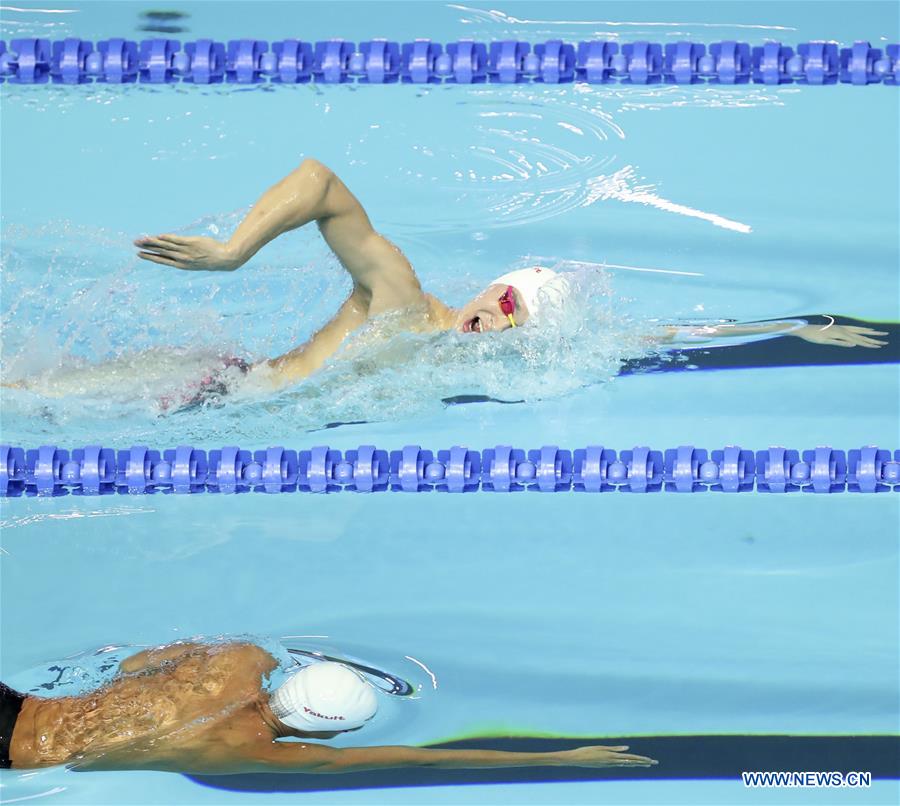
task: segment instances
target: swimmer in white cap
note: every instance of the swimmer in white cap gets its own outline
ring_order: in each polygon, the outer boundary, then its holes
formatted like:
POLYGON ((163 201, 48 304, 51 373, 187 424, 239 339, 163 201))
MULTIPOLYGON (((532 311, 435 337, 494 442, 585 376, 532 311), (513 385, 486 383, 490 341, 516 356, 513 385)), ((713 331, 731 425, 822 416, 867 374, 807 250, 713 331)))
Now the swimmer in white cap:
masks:
POLYGON ((66 764, 81 770, 154 770, 194 774, 230 774, 254 772, 336 773, 395 768, 490 768, 526 766, 647 767, 657 762, 628 752, 625 746, 586 746, 570 750, 538 753, 386 746, 336 748, 306 740, 320 740, 365 727, 377 714, 379 694, 365 677, 345 664, 322 660, 301 668, 269 695, 265 681, 278 665, 273 656, 258 646, 245 643, 178 643, 143 651, 124 660, 115 678, 98 690, 77 696, 48 698, 21 694, 0 683, 0 767, 27 769, 66 764), (300 742, 277 741, 289 737, 300 742))
POLYGON ((413 268, 400 249, 374 230, 360 203, 333 172, 316 160, 307 159, 292 173, 264 194, 225 244, 212 238, 165 235, 136 239, 140 258, 166 266, 193 271, 236 270, 264 245, 285 232, 315 221, 327 242, 353 280, 353 291, 334 317, 304 344, 287 353, 254 367, 273 370, 264 374, 277 386, 286 385, 314 372, 339 349, 345 338, 372 317, 394 310, 404 313, 410 330, 455 330, 466 333, 483 333, 519 327, 536 318, 542 307, 558 301, 561 291, 551 292, 548 287, 557 275, 546 267, 532 267, 502 275, 462 308, 452 308, 423 291, 413 268))
POLYGON ((291 728, 305 733, 327 731, 349 731, 358 729, 375 716, 378 705, 374 689, 360 673, 343 664, 325 661, 307 666, 292 675, 286 682, 273 692, 269 705, 274 716, 282 723, 291 728))
MULTIPOLYGON (((301 345, 278 357, 253 363, 231 354, 198 356, 204 367, 193 374, 191 360, 161 349, 127 357, 125 371, 114 361, 102 366, 72 366, 26 378, 3 378, 0 386, 31 390, 49 397, 107 392, 112 379, 138 374, 145 379, 189 374, 174 393, 167 393, 156 401, 162 411, 185 410, 220 398, 239 386, 250 374, 262 387, 281 388, 313 374, 338 352, 349 336, 372 318, 393 311, 392 323, 413 331, 452 330, 467 334, 495 333, 525 326, 526 331, 560 321, 551 315, 571 293, 567 278, 539 265, 503 274, 465 305, 454 309, 423 290, 412 266, 400 249, 374 230, 362 205, 331 170, 314 159, 305 159, 299 167, 263 194, 228 240, 167 234, 137 238, 138 257, 165 267, 191 271, 236 271, 267 243, 282 234, 314 221, 353 282, 352 292, 330 320, 301 345), (176 371, 167 368, 173 360, 180 362, 176 371)), ((827 326, 793 319, 690 327, 659 327, 647 339, 660 344, 701 341, 707 346, 788 335, 825 346, 877 348, 885 346, 885 332, 861 325, 831 322, 827 326)))
MULTIPOLYGON (((411 265, 400 249, 374 230, 362 205, 331 170, 314 159, 305 159, 299 167, 263 195, 226 243, 207 237, 190 237, 164 234, 135 240, 141 258, 164 266, 193 271, 230 271, 239 268, 267 243, 285 232, 315 221, 325 239, 353 280, 353 290, 336 315, 304 344, 287 353, 247 369, 252 372, 258 369, 277 386, 287 385, 314 372, 333 356, 347 337, 370 318, 389 311, 404 311, 410 330, 444 329, 470 333, 499 332, 530 323, 538 323, 544 310, 558 305, 566 294, 566 281, 547 268, 538 266, 503 274, 463 307, 453 309, 423 290, 411 265)), ((817 326, 805 327, 790 319, 782 329, 784 334, 831 345, 876 347, 884 344, 871 337, 879 334, 870 328, 834 326, 825 330, 817 326)), ((765 333, 780 332, 778 322, 744 325, 744 331, 765 333)), ((705 328, 704 337, 715 338, 714 328, 705 328)), ((670 340, 675 333, 662 333, 659 341, 670 340)), ((732 326, 722 334, 731 338, 736 332, 732 326)))

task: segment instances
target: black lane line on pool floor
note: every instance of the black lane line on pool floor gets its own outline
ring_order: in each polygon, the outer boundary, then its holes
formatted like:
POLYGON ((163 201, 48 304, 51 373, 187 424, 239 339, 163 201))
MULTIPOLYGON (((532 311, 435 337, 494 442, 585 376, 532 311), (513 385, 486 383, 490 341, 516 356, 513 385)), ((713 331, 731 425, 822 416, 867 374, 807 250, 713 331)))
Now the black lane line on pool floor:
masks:
POLYGON ((633 780, 732 780, 740 784, 742 771, 808 771, 871 772, 873 781, 900 778, 900 736, 782 736, 778 735, 726 736, 703 736, 616 737, 557 739, 523 737, 472 739, 429 745, 435 748, 543 752, 562 750, 593 744, 610 746, 629 745, 629 752, 658 759, 659 765, 651 768, 618 768, 596 769, 559 767, 509 768, 472 770, 396 769, 340 774, 265 773, 221 776, 211 775, 187 776, 196 783, 219 789, 235 791, 255 791, 306 792, 404 787, 580 781, 633 780))

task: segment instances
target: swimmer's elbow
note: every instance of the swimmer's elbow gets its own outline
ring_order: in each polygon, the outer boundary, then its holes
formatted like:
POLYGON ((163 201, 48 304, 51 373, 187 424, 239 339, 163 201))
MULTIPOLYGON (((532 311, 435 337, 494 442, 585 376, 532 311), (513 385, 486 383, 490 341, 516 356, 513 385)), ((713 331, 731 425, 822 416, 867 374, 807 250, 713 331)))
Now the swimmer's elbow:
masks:
POLYGON ((306 158, 299 164, 298 173, 305 179, 320 182, 326 186, 335 175, 333 171, 317 159, 313 158, 306 158))
POLYGON ((319 160, 313 157, 306 157, 301 160, 300 167, 301 169, 313 171, 317 170, 324 172, 328 172, 331 170, 319 160))

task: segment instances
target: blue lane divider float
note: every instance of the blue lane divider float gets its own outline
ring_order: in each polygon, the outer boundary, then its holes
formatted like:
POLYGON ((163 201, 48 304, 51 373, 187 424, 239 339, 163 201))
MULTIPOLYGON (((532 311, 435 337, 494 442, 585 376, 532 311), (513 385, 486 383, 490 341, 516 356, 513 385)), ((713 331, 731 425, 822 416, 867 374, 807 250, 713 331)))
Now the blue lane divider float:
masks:
POLYGON ((900 84, 900 44, 890 44, 880 49, 863 40, 842 49, 833 41, 812 41, 792 46, 773 41, 760 46, 730 40, 707 44, 685 41, 663 44, 641 41, 625 44, 601 39, 569 43, 557 39, 535 44, 512 40, 479 43, 468 39, 442 45, 425 38, 405 43, 376 39, 355 43, 340 38, 312 43, 289 38, 275 43, 245 38, 221 43, 206 38, 189 42, 160 38, 138 41, 116 38, 94 43, 74 37, 52 42, 48 39, 22 38, 0 43, 0 80, 21 84, 141 83, 252 84, 263 82, 294 84, 312 81, 329 84, 452 83, 460 84, 532 82, 554 84, 574 82, 639 84, 769 84, 900 84))
POLYGON ((693 493, 709 491, 787 493, 900 492, 900 450, 891 451, 869 446, 845 452, 825 446, 801 451, 777 447, 754 452, 733 445, 713 452, 687 445, 661 451, 641 446, 619 452, 598 444, 568 451, 552 444, 528 451, 501 445, 478 452, 460 445, 434 452, 413 444, 392 452, 369 445, 342 452, 323 445, 300 451, 277 446, 252 452, 235 447, 206 451, 187 445, 161 451, 138 445, 126 450, 90 446, 69 451, 50 445, 31 450, 0 444, 0 496, 182 493, 293 492, 494 492, 670 492, 693 493))

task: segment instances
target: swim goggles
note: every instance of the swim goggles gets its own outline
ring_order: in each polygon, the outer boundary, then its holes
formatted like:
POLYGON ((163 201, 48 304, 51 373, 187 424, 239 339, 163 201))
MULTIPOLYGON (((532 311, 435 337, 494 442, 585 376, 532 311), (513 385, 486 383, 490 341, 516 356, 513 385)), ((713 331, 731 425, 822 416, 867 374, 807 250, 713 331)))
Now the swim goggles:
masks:
POLYGON ((514 290, 513 286, 507 286, 506 290, 502 294, 499 299, 499 306, 502 312, 507 318, 513 328, 517 326, 514 318, 514 314, 516 309, 514 290))

